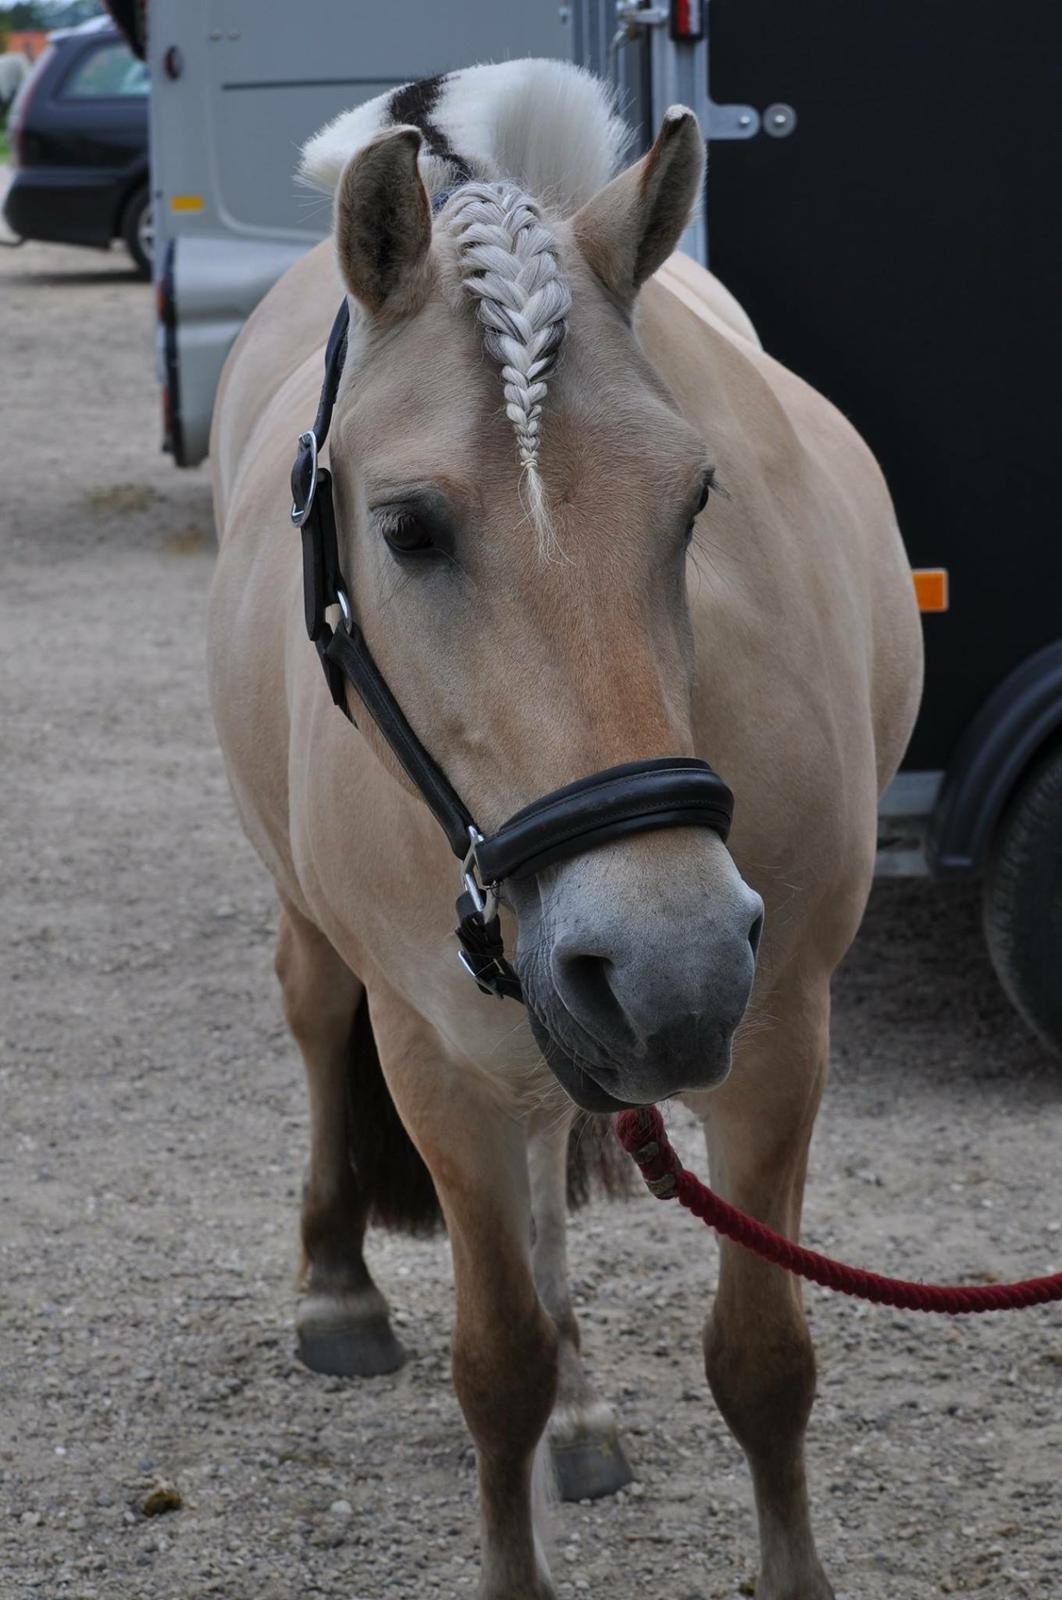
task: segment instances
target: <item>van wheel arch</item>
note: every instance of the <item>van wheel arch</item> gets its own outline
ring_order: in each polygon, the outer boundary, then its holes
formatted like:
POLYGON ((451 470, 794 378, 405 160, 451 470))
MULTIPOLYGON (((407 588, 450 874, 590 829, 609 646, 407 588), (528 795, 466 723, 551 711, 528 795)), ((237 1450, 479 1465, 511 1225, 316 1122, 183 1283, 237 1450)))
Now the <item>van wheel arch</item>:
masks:
POLYGON ((989 953, 1000 983, 1023 1019, 1054 1055, 1062 1057, 1062 739, 1055 739, 1034 763, 1014 792, 993 836, 983 889, 983 923, 989 953))

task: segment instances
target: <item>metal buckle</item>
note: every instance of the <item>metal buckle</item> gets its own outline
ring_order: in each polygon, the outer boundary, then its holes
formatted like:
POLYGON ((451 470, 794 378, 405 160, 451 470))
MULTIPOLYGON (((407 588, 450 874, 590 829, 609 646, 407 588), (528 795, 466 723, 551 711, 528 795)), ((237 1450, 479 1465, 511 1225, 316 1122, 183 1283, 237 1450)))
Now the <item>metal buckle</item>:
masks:
POLYGON ((352 627, 352 612, 347 594, 343 589, 336 587, 336 599, 341 612, 344 631, 349 635, 352 627))
MULTIPOLYGON (((461 873, 463 885, 470 897, 477 913, 485 923, 492 922, 497 912, 498 900, 496 884, 482 885, 477 877, 476 852, 479 843, 483 842, 484 836, 472 825, 468 825, 470 845, 461 865, 461 873)), ((464 961, 463 952, 460 958, 464 961)))
POLYGON ((473 979, 481 992, 499 999, 505 999, 505 993, 499 986, 504 980, 513 978, 504 961, 496 957, 490 957, 486 963, 478 967, 465 949, 459 949, 458 958, 463 968, 473 979))
POLYGON ((460 963, 466 971, 473 979, 481 992, 503 1000, 504 996, 491 982, 492 977, 496 981, 502 975, 497 961, 492 959, 489 967, 477 970, 467 952, 463 950, 458 950, 458 958, 460 963))
POLYGON ((316 433, 312 429, 299 435, 297 453, 292 471, 292 488, 293 500, 290 515, 290 519, 295 526, 301 526, 312 507, 317 487, 318 477, 318 449, 316 433), (302 453, 304 449, 309 450, 310 464, 310 480, 304 503, 300 505, 296 497, 301 486, 296 486, 296 476, 302 464, 302 453))

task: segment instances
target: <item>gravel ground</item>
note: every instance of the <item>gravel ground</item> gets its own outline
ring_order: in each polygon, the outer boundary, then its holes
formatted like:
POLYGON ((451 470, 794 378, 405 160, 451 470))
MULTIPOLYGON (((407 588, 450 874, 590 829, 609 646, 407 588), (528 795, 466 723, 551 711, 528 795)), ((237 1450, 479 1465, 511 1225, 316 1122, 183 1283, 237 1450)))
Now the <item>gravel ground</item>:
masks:
MULTIPOLYGON (((362 1383, 313 1377, 293 1360, 293 1288, 306 1118, 299 1066, 284 1031, 271 973, 273 895, 234 819, 206 706, 202 614, 214 547, 205 473, 179 473, 159 454, 150 290, 129 277, 122 257, 30 246, 0 255, 0 445, 4 555, 0 626, 2 995, 0 1023, 0 1595, 5 1600, 337 1600, 464 1595, 476 1585, 472 1458, 447 1376, 451 1283, 446 1246, 375 1237, 370 1254, 414 1358, 398 1376, 362 1383), (177 1486, 180 1508, 146 1517, 145 1497, 162 1482, 177 1486)), ((813 1151, 807 1239, 877 1269, 974 1280, 1062 1270, 1062 1069, 1027 1038, 997 989, 980 942, 976 896, 968 890, 886 882, 876 890, 860 941, 837 981, 833 1074, 813 1151)), ((851 1600, 925 1600, 942 1594, 1045 1598, 1062 1592, 1059 1479, 1062 1324, 1057 1309, 951 1323, 856 1306, 808 1291, 822 1374, 810 1448, 820 1545, 839 1592, 851 1600)), ((698 1364, 698 1328, 715 1278, 715 1248, 693 1220, 640 1197, 624 1206, 593 1205, 572 1226, 575 1283, 591 1369, 622 1417, 638 1481, 614 1501, 557 1509, 556 1565, 561 1595, 714 1600, 750 1593, 755 1561, 751 1495, 740 1454, 712 1409, 698 1364)))

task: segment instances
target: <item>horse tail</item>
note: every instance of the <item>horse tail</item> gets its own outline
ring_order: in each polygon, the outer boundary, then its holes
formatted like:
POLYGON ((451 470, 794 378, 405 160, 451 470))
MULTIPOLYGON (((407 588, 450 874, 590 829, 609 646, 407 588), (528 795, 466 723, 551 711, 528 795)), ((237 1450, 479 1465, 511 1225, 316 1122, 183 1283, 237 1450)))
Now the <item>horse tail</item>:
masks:
MULTIPOLYGON (((384 1229, 428 1237, 442 1228, 443 1217, 431 1175, 400 1119, 382 1072, 366 996, 363 992, 354 1017, 349 1055, 349 1111, 347 1129, 348 1154, 366 1207, 369 1222, 384 1229)), ((615 1199, 630 1194, 632 1166, 614 1135, 610 1116, 580 1112, 571 1126, 567 1154, 567 1202, 571 1210, 583 1207, 597 1191, 615 1199)))
POLYGON ((367 996, 363 993, 354 1017, 349 1054, 347 1140, 349 1157, 372 1224, 388 1229, 427 1237, 442 1226, 442 1214, 431 1175, 400 1119, 383 1074, 369 1013, 367 996))
POLYGON ((603 1192, 609 1199, 625 1198, 631 1193, 633 1165, 614 1135, 612 1117, 607 1114, 579 1112, 570 1130, 567 1155, 567 1202, 570 1210, 578 1209, 587 1203, 595 1192, 603 1192))

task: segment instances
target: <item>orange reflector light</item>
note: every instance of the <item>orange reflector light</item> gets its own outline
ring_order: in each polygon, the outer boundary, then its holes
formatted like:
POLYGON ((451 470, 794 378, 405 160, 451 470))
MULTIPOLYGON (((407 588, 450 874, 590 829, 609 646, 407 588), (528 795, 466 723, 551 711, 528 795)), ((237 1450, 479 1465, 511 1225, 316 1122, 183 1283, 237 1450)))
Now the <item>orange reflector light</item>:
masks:
POLYGON ((949 607, 949 586, 947 569, 914 569, 912 575, 919 608, 922 612, 946 612, 949 607))
POLYGON ((178 194, 171 197, 170 205, 173 211, 194 212, 202 211, 204 204, 204 197, 199 194, 178 194))

